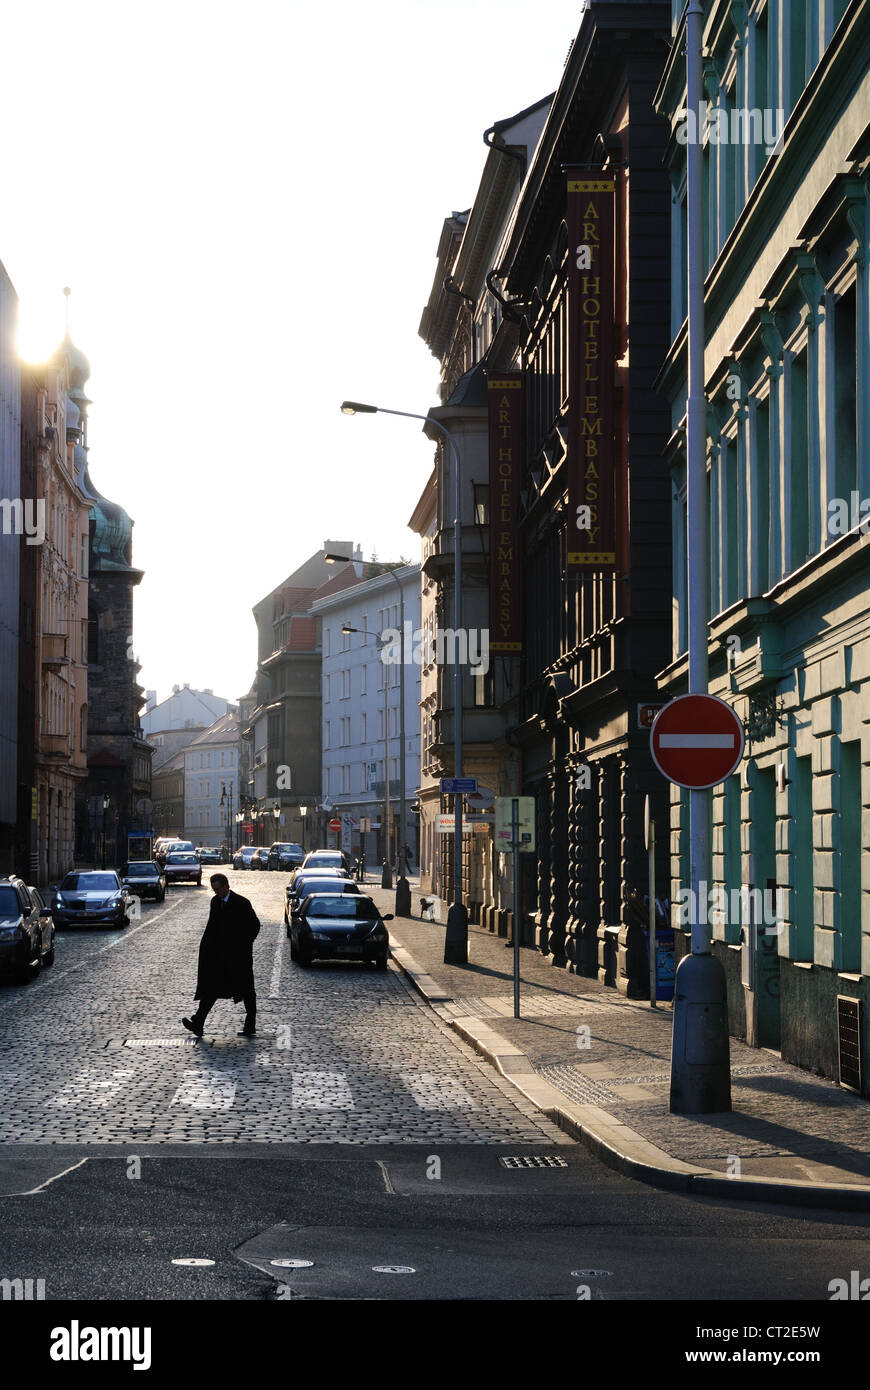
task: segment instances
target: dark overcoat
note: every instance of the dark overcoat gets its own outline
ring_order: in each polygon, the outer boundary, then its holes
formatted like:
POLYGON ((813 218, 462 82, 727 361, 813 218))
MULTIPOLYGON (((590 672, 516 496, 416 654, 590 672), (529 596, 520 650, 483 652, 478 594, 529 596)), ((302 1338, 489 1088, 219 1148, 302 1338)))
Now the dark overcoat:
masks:
POLYGON ((208 922, 199 947, 197 986, 194 998, 230 998, 237 1002, 254 993, 252 945, 260 929, 260 923, 249 900, 231 891, 227 902, 216 896, 212 898, 208 922))

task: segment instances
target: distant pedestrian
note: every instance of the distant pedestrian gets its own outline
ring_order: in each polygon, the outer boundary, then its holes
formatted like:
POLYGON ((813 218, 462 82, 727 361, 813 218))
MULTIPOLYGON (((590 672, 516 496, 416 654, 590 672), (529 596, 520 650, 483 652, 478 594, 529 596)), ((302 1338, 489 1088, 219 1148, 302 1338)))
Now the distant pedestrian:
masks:
POLYGON ((230 998, 235 1002, 244 1001, 246 1014, 240 1036, 255 1036, 256 998, 253 970, 252 945, 260 930, 260 923, 249 900, 230 890, 229 881, 224 874, 213 874, 209 880, 215 895, 211 901, 209 917, 199 948, 197 984, 194 998, 199 1001, 199 1008, 192 1017, 182 1019, 183 1025, 197 1036, 202 1037, 207 1016, 218 998, 230 998))

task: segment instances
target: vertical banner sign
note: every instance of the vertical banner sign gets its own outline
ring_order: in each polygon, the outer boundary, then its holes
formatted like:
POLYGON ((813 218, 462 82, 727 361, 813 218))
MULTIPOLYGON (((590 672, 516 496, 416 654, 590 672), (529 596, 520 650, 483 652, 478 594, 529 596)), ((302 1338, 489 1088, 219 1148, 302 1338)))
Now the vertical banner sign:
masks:
POLYGON ((488 381, 490 551, 490 651, 516 654, 522 650, 520 562, 517 514, 525 447, 523 378, 521 372, 503 374, 488 381))
POLYGON ((569 374, 571 401, 569 460, 569 525, 567 564, 569 570, 615 570, 617 566, 615 513, 614 420, 614 231, 615 175, 577 169, 567 173, 567 216, 570 251, 568 281, 569 345, 569 374))

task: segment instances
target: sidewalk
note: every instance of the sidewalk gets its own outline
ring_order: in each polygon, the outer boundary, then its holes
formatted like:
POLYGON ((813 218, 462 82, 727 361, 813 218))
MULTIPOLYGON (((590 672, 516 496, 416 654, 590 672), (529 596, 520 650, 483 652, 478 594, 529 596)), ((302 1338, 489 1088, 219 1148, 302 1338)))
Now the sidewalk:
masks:
MULTIPOLYGON (((781 1060, 777 1054, 731 1040, 732 1112, 698 1117, 673 1115, 668 1110, 672 1011, 667 1004, 653 1011, 647 1002, 627 1000, 615 990, 554 967, 534 949, 521 949, 521 1018, 513 1018, 513 953, 503 938, 470 925, 468 965, 443 964, 446 906, 440 903, 441 922, 402 917, 389 924, 394 960, 438 1014, 540 1107, 606 1161, 635 1178, 699 1193, 870 1210, 870 1103, 781 1060)), ((394 912, 395 893, 368 885, 382 911, 394 912)), ((419 913, 420 893, 414 881, 411 907, 419 913)))

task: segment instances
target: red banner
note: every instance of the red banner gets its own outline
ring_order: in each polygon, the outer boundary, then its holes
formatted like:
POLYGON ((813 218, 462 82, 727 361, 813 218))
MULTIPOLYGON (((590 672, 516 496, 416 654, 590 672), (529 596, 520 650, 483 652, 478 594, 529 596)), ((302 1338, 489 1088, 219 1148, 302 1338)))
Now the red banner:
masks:
POLYGON ((617 568, 614 492, 615 483, 614 408, 614 234, 615 175, 576 170, 567 177, 567 216, 570 252, 568 285, 570 422, 569 471, 569 527, 567 563, 568 570, 613 570, 617 568))
POLYGON ((522 373, 513 372, 488 380, 490 560, 490 650, 503 653, 520 652, 522 648, 520 561, 517 512, 524 461, 524 395, 522 373))

